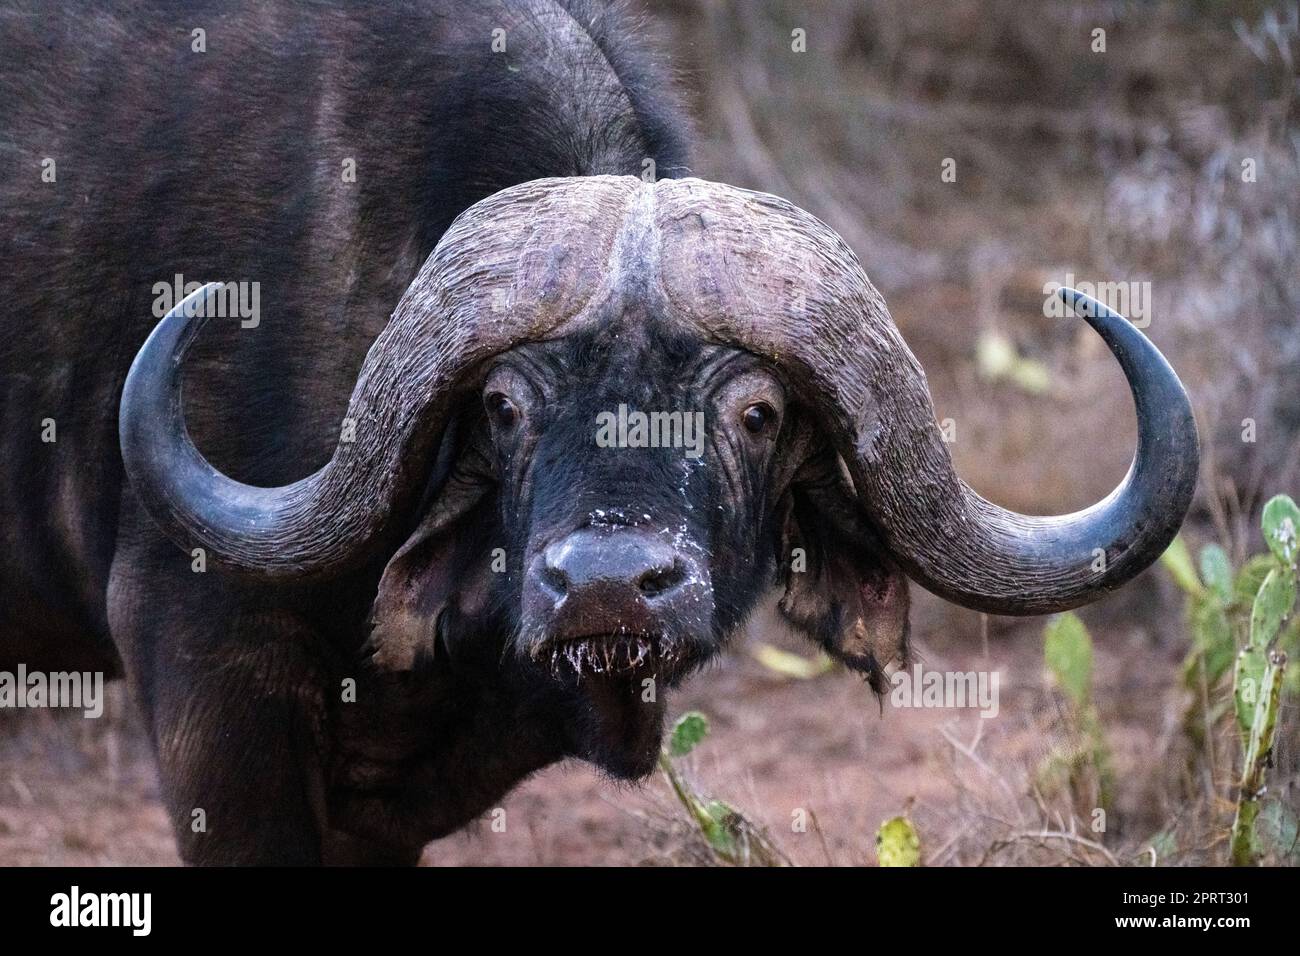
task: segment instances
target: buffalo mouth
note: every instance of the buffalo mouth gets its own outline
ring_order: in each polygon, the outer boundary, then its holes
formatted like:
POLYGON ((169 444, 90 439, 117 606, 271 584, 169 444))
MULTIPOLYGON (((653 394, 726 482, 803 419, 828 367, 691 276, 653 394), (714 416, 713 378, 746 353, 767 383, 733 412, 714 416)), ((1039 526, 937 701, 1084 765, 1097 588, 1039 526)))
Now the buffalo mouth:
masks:
POLYGON ((537 647, 530 656, 548 669, 552 677, 563 681, 606 678, 653 677, 671 683, 679 680, 708 657, 695 641, 646 632, 608 632, 581 635, 546 641, 537 647))
POLYGON ((642 780, 654 771, 662 740, 665 694, 647 691, 647 687, 667 689, 675 685, 709 657, 705 645, 695 640, 670 637, 661 633, 618 632, 584 634, 543 642, 531 655, 565 697, 567 752, 600 768, 616 780, 642 780))

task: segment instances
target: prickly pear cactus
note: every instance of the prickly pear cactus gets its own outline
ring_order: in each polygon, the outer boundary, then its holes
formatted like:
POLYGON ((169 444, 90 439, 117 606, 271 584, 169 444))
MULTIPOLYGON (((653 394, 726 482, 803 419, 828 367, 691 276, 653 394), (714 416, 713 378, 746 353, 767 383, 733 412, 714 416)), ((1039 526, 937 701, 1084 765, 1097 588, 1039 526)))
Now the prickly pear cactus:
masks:
POLYGON ((1243 736, 1243 743, 1248 744, 1262 692, 1270 648, 1278 634, 1282 623, 1291 613, 1296 597, 1296 572, 1294 568, 1279 564, 1270 570, 1260 586, 1252 605, 1248 643, 1238 655, 1234 683, 1234 698, 1238 723, 1243 736))
POLYGON ((1243 737, 1244 758, 1237 805, 1230 844, 1231 863, 1246 866, 1256 859, 1258 841, 1255 830, 1279 713, 1287 655, 1277 642, 1294 609, 1297 593, 1297 531, 1300 527, 1300 510, 1288 496, 1276 496, 1264 507, 1262 527, 1272 563, 1257 589, 1251 607, 1248 642, 1238 655, 1234 676, 1234 703, 1238 725, 1243 737))
POLYGON ((739 866, 790 866, 790 861, 762 827, 755 824, 737 808, 721 800, 707 799, 697 792, 678 769, 673 760, 687 756, 707 738, 710 729, 707 717, 700 712, 690 711, 677 720, 670 734, 667 747, 660 752, 659 767, 714 858, 721 863, 739 866))
POLYGON ((1065 612, 1050 619, 1044 630, 1044 662, 1050 676, 1065 698, 1067 706, 1069 737, 1064 746, 1056 747, 1039 766, 1036 775, 1037 784, 1047 793, 1065 787, 1079 806, 1111 808, 1113 802, 1114 778, 1109 751, 1098 714, 1092 702, 1093 646, 1091 636, 1080 618, 1071 612, 1065 612))
POLYGON ((1296 565, 1300 549, 1297 538, 1300 533, 1300 510, 1289 496, 1279 495, 1273 498, 1265 505, 1262 518, 1263 530, 1270 549, 1281 563, 1294 569, 1296 565))
POLYGON ((882 823, 876 835, 876 849, 878 862, 881 867, 915 867, 921 864, 921 854, 919 837, 912 823, 904 816, 897 816, 882 823))

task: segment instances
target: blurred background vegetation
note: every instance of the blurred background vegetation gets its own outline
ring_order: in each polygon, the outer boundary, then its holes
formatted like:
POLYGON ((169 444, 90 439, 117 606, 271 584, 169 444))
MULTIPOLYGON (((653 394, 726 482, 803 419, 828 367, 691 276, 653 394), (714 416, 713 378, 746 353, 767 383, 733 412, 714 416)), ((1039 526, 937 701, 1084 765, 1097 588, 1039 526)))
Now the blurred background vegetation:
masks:
POLYGON ((1078 320, 1043 317, 1043 285, 1071 273, 1086 280, 1150 282, 1153 299, 1148 333, 1169 357, 1193 394, 1207 449, 1207 477, 1197 516, 1242 539, 1269 493, 1294 487, 1300 464, 1300 128, 1297 124, 1297 5, 1293 2, 974 2, 731 0, 675 0, 651 5, 698 126, 697 175, 782 194, 832 224, 853 246, 930 377, 939 416, 957 422, 956 464, 977 489, 1012 507, 1049 512, 1086 505, 1115 486, 1132 453, 1131 405, 1117 367, 1097 337, 1078 320), (981 380, 979 354, 992 343, 1006 344, 1050 373, 1023 386, 981 380), (941 162, 955 159, 956 182, 941 180, 941 162), (1255 442, 1242 442, 1244 419, 1256 422, 1255 442), (805 31, 806 53, 792 50, 794 30, 805 31), (1105 52, 1092 51, 1095 29, 1105 30, 1105 52), (1254 182, 1242 181, 1246 160, 1253 161, 1254 182))

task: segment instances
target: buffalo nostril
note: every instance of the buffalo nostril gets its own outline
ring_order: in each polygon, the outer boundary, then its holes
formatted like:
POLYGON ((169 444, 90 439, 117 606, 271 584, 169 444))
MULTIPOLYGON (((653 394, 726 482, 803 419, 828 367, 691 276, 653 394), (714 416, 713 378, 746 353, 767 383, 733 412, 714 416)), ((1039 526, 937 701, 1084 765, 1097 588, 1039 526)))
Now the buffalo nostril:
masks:
POLYGON ((545 566, 540 571, 540 580, 544 588, 557 600, 565 596, 568 590, 569 583, 567 576, 561 569, 551 566, 545 566))
POLYGON ((647 597, 656 597, 670 590, 680 584, 685 577, 683 568, 680 563, 675 561, 671 566, 650 569, 642 574, 637 582, 640 592, 647 597))
POLYGON ((646 609, 647 604, 662 602, 687 579, 688 564, 666 543, 644 533, 584 528, 570 534, 562 540, 548 545, 533 567, 536 591, 555 609, 566 604, 569 613, 594 620, 605 615, 615 621, 621 613, 646 609))

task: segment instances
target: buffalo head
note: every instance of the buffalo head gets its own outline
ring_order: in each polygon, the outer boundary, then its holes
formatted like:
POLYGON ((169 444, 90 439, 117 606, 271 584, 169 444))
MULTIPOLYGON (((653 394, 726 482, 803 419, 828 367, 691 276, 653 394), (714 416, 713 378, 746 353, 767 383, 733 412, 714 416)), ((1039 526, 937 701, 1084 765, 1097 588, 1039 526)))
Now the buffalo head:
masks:
POLYGON ((1139 426, 1138 450, 1127 478, 1109 497, 1083 512, 1034 518, 1006 511, 978 496, 956 476, 933 413, 925 377, 852 252, 826 225, 780 198, 696 180, 644 183, 630 176, 538 180, 499 192, 461 214, 420 271, 364 362, 347 414, 356 432, 321 470, 287 487, 255 489, 213 470, 187 437, 179 391, 181 359, 202 324, 203 290, 164 318, 136 358, 121 401, 121 442, 127 471, 141 501, 168 535, 233 570, 271 579, 343 575, 377 559, 386 562, 372 611, 369 647, 380 667, 404 671, 439 655, 511 671, 572 706, 570 751, 625 776, 653 767, 663 706, 654 686, 670 685, 714 654, 768 591, 777 590, 783 617, 879 687, 883 667, 906 653, 907 576, 954 603, 994 613, 1031 615, 1078 606, 1123 583, 1154 560, 1174 536, 1191 499, 1199 459, 1194 420, 1181 383, 1155 348, 1124 319, 1086 299, 1075 302, 1118 359, 1134 394, 1139 426))

